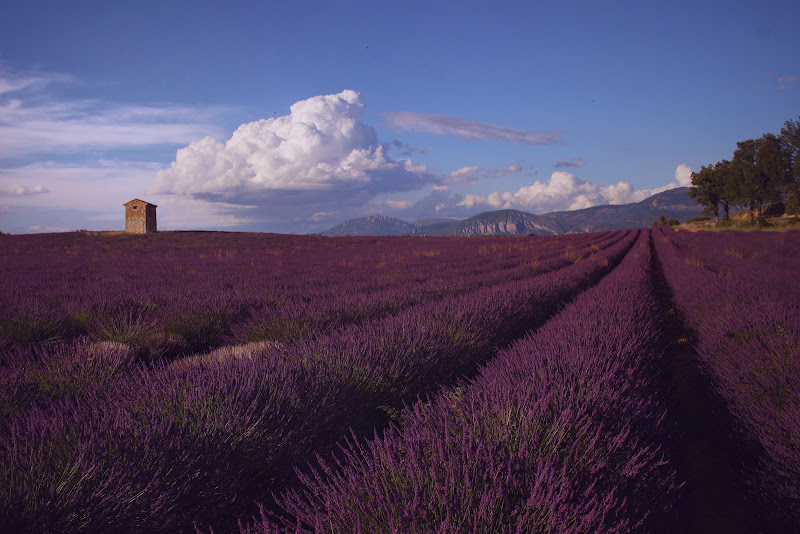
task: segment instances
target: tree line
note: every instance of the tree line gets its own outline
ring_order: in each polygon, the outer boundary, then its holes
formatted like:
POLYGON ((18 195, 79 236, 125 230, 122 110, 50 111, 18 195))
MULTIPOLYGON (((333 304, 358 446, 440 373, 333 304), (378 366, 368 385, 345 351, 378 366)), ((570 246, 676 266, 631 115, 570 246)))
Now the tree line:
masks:
POLYGON ((781 202, 785 204, 786 213, 800 215, 800 120, 786 122, 779 135, 768 133, 757 139, 750 139, 738 142, 732 160, 725 160, 702 167, 700 171, 692 174, 692 185, 689 192, 690 197, 698 199, 698 203, 705 206, 704 213, 720 221, 720 210, 723 214, 723 221, 728 220, 731 206, 745 206, 748 210, 751 221, 761 216, 764 205, 781 202))

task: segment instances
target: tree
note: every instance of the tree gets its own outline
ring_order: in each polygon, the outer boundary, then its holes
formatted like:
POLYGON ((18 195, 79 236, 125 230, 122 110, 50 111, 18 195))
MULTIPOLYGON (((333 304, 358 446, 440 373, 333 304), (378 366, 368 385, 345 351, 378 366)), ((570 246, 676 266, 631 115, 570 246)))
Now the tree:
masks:
POLYGON ((747 206, 751 221, 761 214, 764 203, 786 202, 786 212, 800 215, 800 121, 788 120, 778 136, 768 133, 759 138, 738 142, 732 161, 723 160, 715 164, 702 167, 699 173, 693 173, 690 196, 697 199, 698 203, 705 206, 704 213, 715 216, 719 222, 720 207, 724 212, 723 220, 728 220, 730 204, 747 206))
POLYGON ((781 149, 779 139, 773 134, 766 134, 757 140, 751 139, 737 143, 737 149, 734 153, 734 158, 732 163, 733 179, 735 183, 734 202, 748 206, 751 221, 760 216, 764 202, 776 202, 782 199, 782 188, 785 183, 787 166, 785 155, 781 149))
POLYGON ((797 215, 800 214, 800 121, 787 120, 785 126, 781 130, 780 141, 787 158, 790 167, 790 171, 787 177, 785 189, 786 201, 786 213, 797 215))
POLYGON ((690 198, 696 198, 699 204, 704 206, 703 214, 712 215, 719 221, 719 205, 720 201, 719 194, 719 189, 716 182, 714 170, 715 164, 707 166, 702 166, 699 172, 692 172, 692 185, 689 190, 689 194, 690 198))
POLYGON ((719 192, 720 202, 724 213, 723 217, 723 221, 728 221, 730 212, 730 206, 735 197, 736 189, 736 184, 735 182, 736 176, 731 162, 724 159, 716 165, 715 170, 716 178, 720 188, 719 192))
POLYGON ((727 220, 729 216, 730 205, 735 195, 735 176, 730 161, 723 160, 719 162, 708 166, 703 166, 699 172, 692 175, 692 186, 689 192, 689 197, 698 199, 698 203, 705 206, 704 211, 705 215, 713 215, 719 222, 719 210, 721 206, 724 212, 723 220, 727 220))
POLYGON ((734 173, 735 189, 735 203, 742 204, 748 205, 751 222, 754 218, 754 212, 756 203, 759 196, 757 184, 755 160, 756 146, 754 140, 750 139, 745 141, 737 142, 737 149, 734 153, 734 157, 732 163, 732 169, 734 173))
POLYGON ((663 214, 653 221, 652 226, 664 226, 662 225, 676 226, 680 225, 680 221, 675 218, 668 218, 663 214))
POLYGON ((788 149, 775 134, 767 133, 757 140, 756 166, 764 188, 764 201, 773 202, 780 202, 783 198, 783 194, 791 180, 792 166, 792 159, 788 149))

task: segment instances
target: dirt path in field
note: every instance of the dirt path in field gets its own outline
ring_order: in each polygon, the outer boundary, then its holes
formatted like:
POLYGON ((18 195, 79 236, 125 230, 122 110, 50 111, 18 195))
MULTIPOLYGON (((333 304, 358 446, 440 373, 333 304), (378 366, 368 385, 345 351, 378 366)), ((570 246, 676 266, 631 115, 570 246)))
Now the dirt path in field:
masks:
POLYGON ((664 322, 664 327, 669 344, 667 351, 670 418, 676 434, 670 446, 679 481, 685 481, 684 496, 672 524, 657 525, 660 532, 690 533, 724 533, 728 534, 770 532, 757 518, 757 511, 746 497, 735 454, 730 443, 725 413, 718 400, 714 398, 707 378, 697 368, 692 344, 673 305, 671 290, 665 280, 661 265, 651 241, 655 286, 664 322))

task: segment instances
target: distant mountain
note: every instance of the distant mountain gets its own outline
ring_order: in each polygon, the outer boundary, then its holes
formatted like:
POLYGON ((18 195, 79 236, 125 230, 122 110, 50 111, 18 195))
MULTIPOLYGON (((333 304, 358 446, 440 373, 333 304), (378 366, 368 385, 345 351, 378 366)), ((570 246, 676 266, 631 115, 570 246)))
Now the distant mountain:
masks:
POLYGON ((462 219, 453 218, 431 217, 426 218, 422 218, 411 221, 414 225, 422 227, 441 224, 449 224, 460 221, 462 219))
POLYGON ((664 214, 668 218, 675 218, 683 222, 692 217, 702 214, 702 208, 695 199, 691 199, 688 195, 689 187, 682 187, 659 193, 637 203, 618 205, 606 205, 571 211, 554 212, 541 216, 550 218, 562 225, 566 233, 572 233, 631 228, 650 226, 653 220, 664 214))
POLYGON ((412 235, 418 227, 401 219, 380 215, 372 215, 370 216, 347 220, 336 226, 322 233, 324 236, 369 236, 392 235, 412 235))
POLYGON ((414 220, 413 223, 416 227, 414 234, 417 235, 452 235, 447 233, 445 229, 451 225, 460 222, 460 219, 431 217, 429 218, 423 218, 414 220))
POLYGON ((482 213, 461 221, 437 218, 420 219, 410 223, 394 218, 378 215, 348 220, 322 234, 327 236, 348 235, 426 235, 449 236, 500 235, 545 235, 646 227, 661 215, 683 221, 702 214, 702 207, 688 196, 689 187, 682 187, 659 193, 637 203, 621 205, 606 205, 571 211, 554 212, 542 215, 535 215, 521 211, 507 209, 482 213))
POLYGON ((547 218, 516 210, 507 209, 481 213, 462 221, 451 223, 445 226, 425 227, 420 228, 419 233, 430 235, 469 236, 478 235, 549 235, 565 233, 563 228, 559 223, 547 218))

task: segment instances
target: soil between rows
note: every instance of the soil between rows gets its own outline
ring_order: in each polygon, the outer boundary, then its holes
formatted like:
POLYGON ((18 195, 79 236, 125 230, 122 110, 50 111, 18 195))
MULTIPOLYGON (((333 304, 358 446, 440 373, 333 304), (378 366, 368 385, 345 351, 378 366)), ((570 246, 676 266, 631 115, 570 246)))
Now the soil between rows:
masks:
MULTIPOLYGON (((508 341, 496 347, 478 363, 446 382, 440 382, 433 391, 443 388, 450 387, 457 383, 472 380, 480 373, 481 368, 493 359, 498 352, 510 346, 530 332, 539 328, 554 317, 566 306, 584 292, 600 283, 611 272, 616 269, 635 244, 635 238, 628 247, 625 253, 612 268, 571 296, 562 300, 556 308, 545 317, 538 320, 532 325, 512 335, 508 341)), ((372 436, 382 435, 391 424, 398 422, 397 415, 392 415, 381 407, 369 410, 360 422, 357 427, 350 427, 350 436, 360 439, 368 439, 372 436)), ((287 521, 292 525, 297 519, 287 512, 275 502, 275 495, 269 497, 262 493, 254 502, 272 518, 287 521)), ((320 458, 330 461, 338 454, 335 446, 329 445, 318 450, 320 458)), ((249 519, 257 519, 259 515, 258 511, 252 507, 249 515, 240 516, 238 520, 246 524, 249 519)), ((290 482, 285 484, 279 492, 299 487, 297 479, 292 478, 290 482)), ((342 444, 341 438, 337 443, 342 444)), ((425 392, 426 395, 434 392, 425 392)), ((331 424, 339 421, 333 420, 331 424)))
POLYGON ((682 321, 675 309, 671 290, 666 281, 661 265, 651 240, 651 255, 653 263, 654 284, 663 319, 663 327, 668 345, 666 350, 669 415, 675 435, 670 447, 671 456, 675 461, 678 480, 684 482, 683 497, 677 510, 675 524, 657 524, 659 532, 750 534, 773 532, 758 517, 756 506, 747 498, 736 452, 731 445, 729 416, 719 399, 715 397, 708 378, 699 371, 690 334, 684 329, 682 321))

